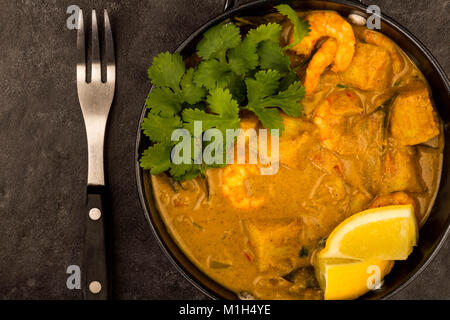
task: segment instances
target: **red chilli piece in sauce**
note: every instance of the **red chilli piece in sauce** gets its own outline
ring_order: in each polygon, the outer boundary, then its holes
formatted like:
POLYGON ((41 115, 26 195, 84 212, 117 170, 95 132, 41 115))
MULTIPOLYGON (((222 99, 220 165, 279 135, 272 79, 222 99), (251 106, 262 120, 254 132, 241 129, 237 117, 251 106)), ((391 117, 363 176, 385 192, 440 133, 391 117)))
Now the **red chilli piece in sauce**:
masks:
POLYGON ((253 259, 252 255, 245 250, 243 252, 245 256, 247 259, 248 260, 251 262, 253 259))

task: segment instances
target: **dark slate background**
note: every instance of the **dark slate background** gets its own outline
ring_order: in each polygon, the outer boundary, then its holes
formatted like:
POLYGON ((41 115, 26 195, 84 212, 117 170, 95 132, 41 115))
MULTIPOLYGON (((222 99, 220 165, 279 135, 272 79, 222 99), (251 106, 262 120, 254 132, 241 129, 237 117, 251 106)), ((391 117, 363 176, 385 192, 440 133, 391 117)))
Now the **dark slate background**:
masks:
MULTIPOLYGON (((207 298, 185 280, 175 269, 161 251, 152 235, 140 208, 135 184, 134 161, 134 143, 139 114, 150 85, 145 73, 154 55, 162 51, 175 49, 182 40, 204 23, 221 12, 224 0, 150 0, 146 1, 56 0, 0 0, 0 250, 0 298, 51 299, 77 299, 81 297, 80 291, 66 289, 66 266, 81 263, 84 216, 79 209, 83 203, 86 179, 87 161, 84 126, 77 98, 75 78, 75 31, 69 31, 65 26, 67 17, 66 8, 71 4, 77 4, 84 8, 108 8, 114 29, 118 74, 115 100, 110 114, 106 150, 106 162, 112 198, 113 231, 114 297, 121 299, 202 299, 207 298)), ((379 4, 383 11, 410 29, 434 54, 448 74, 450 70, 450 58, 448 54, 450 1, 396 0, 370 1, 365 2, 379 4)), ((450 288, 448 279, 450 246, 448 241, 424 273, 395 298, 420 299, 450 298, 450 288)))

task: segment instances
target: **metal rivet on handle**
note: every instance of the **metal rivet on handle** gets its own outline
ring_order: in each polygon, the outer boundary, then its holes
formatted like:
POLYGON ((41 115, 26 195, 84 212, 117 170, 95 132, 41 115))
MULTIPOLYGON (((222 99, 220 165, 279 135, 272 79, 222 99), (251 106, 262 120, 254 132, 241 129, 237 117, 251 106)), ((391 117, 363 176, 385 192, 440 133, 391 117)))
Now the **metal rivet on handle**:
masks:
POLYGON ((101 211, 97 208, 91 208, 89 212, 89 216, 91 220, 96 220, 100 219, 101 215, 101 211))
POLYGON ((102 287, 100 282, 96 281, 92 281, 89 285, 89 291, 94 294, 98 294, 101 291, 102 287))

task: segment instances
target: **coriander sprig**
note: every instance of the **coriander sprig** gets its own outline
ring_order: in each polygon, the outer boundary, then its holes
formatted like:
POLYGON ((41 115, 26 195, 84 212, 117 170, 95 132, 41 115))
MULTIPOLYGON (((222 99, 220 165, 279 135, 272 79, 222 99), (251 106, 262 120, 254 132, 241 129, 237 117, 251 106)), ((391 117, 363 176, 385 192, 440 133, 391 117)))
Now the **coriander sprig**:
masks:
MULTIPOLYGON (((171 134, 175 129, 184 128, 193 134, 193 121, 202 121, 202 131, 212 128, 219 129, 225 137, 225 129, 238 129, 240 124, 239 109, 251 110, 266 128, 284 130, 280 110, 291 116, 297 117, 301 115, 302 109, 301 101, 305 94, 303 86, 298 80, 290 66, 290 62, 279 43, 282 27, 275 23, 268 23, 251 30, 242 38, 239 27, 232 23, 222 23, 207 30, 197 45, 197 54, 202 60, 196 67, 187 69, 180 53, 171 54, 167 52, 161 53, 154 58, 152 65, 148 70, 148 75, 155 86, 148 96, 145 104, 149 111, 142 124, 143 133, 154 143, 143 154, 140 160, 140 166, 154 174, 167 171, 176 180, 187 180, 203 174, 207 169, 219 165, 193 164, 175 164, 171 162, 171 152, 176 143, 171 140, 171 134)), ((304 21, 287 4, 275 7, 290 19, 294 26, 294 42, 298 43, 309 31, 309 25, 304 21)), ((193 160, 196 155, 192 154, 193 160)))

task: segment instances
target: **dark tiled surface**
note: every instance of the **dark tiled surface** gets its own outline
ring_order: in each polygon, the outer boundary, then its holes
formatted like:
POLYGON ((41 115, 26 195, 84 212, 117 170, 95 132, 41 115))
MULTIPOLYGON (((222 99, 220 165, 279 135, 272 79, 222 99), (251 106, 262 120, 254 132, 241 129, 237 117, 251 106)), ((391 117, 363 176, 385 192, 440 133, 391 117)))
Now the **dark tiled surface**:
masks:
MULTIPOLYGON (((75 32, 65 29, 66 7, 75 2, 63 0, 21 1, 0 0, 0 23, 0 146, 0 298, 80 298, 80 292, 66 290, 66 266, 81 263, 81 245, 83 233, 81 206, 83 198, 87 161, 84 129, 76 93, 74 64, 75 32)), ((114 278, 115 298, 136 299, 154 299, 169 298, 202 299, 206 297, 186 281, 174 268, 158 247, 142 214, 138 200, 134 175, 134 141, 139 114, 149 86, 145 70, 159 51, 172 50, 187 36, 206 21, 220 13, 223 0, 96 1, 80 0, 76 3, 85 8, 108 8, 115 32, 118 74, 115 102, 110 117, 106 149, 108 176, 111 188, 114 242, 114 278)), ((450 68, 448 52, 450 1, 396 0, 373 1, 380 5, 383 11, 409 28, 434 53, 448 74, 450 68)), ((395 298, 413 299, 436 298, 450 298, 450 289, 448 280, 450 247, 448 240, 438 255, 421 276, 395 298)))

